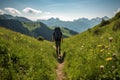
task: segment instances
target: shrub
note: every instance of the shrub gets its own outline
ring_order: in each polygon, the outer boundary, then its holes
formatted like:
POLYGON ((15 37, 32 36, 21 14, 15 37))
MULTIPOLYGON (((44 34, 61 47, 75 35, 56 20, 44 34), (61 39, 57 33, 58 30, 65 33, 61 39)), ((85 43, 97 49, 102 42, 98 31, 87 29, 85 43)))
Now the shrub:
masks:
POLYGON ((45 39, 41 36, 40 36, 37 38, 39 41, 43 41, 45 39))
POLYGON ((117 13, 116 13, 115 17, 114 17, 110 20, 111 22, 116 20, 120 18, 120 12, 119 12, 117 13))
POLYGON ((102 19, 101 24, 100 22, 100 27, 104 26, 110 23, 108 22, 110 21, 102 19))
POLYGON ((120 21, 117 21, 114 25, 112 29, 114 31, 120 30, 120 21))
POLYGON ((120 11, 117 13, 116 13, 115 17, 118 18, 120 18, 120 11))
POLYGON ((91 32, 91 30, 92 29, 88 28, 88 31, 91 32))

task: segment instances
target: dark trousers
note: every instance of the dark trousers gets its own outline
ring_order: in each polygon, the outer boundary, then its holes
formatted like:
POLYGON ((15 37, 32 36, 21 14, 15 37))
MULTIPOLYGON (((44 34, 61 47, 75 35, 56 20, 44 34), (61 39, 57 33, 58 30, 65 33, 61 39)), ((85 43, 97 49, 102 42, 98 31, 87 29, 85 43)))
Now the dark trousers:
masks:
POLYGON ((60 55, 61 51, 61 41, 55 41, 56 51, 57 56, 60 55))

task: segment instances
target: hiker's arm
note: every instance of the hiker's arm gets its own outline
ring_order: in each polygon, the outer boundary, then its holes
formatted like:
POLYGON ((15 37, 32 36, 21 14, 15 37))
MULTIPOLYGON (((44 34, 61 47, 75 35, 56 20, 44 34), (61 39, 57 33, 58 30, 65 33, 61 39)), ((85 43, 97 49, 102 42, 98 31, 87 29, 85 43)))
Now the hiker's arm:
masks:
POLYGON ((54 38, 54 33, 53 31, 52 37, 52 41, 53 43, 55 39, 54 38))

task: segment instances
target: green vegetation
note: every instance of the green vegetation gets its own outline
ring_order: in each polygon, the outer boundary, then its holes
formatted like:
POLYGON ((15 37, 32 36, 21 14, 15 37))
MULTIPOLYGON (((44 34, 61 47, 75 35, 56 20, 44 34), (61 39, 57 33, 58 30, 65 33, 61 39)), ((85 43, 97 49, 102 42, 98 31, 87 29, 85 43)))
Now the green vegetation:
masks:
MULTIPOLYGON (((64 40, 62 44, 62 52, 66 53, 65 61, 64 64, 65 64, 64 71, 66 75, 68 80, 119 80, 120 78, 120 27, 120 12, 119 12, 111 19, 107 21, 107 22, 103 20, 102 22, 93 28, 89 29, 86 31, 78 35, 69 38, 64 40)), ((54 80, 56 79, 56 75, 55 71, 57 63, 57 61, 55 58, 55 51, 52 43, 45 40, 41 41, 38 40, 39 38, 42 39, 42 37, 38 37, 38 39, 35 39, 16 32, 11 31, 4 28, 0 27, 0 80, 54 80)), ((46 27, 41 27, 37 28, 38 24, 34 24, 35 29, 37 33, 38 32, 42 29, 42 30, 46 27)), ((23 23, 26 27, 32 25, 28 23, 27 23, 23 23)), ((30 30, 34 29, 31 27, 29 27, 29 31, 30 30)), ((64 30, 62 30, 66 32, 68 31, 64 30)))
POLYGON ((43 41, 45 39, 41 36, 40 36, 37 38, 39 41, 43 41))
POLYGON ((63 46, 62 48, 66 53, 65 63, 65 67, 64 70, 69 80, 106 80, 116 80, 120 79, 120 42, 120 17, 118 16, 116 16, 107 22, 109 22, 109 24, 107 24, 103 22, 100 24, 91 29, 89 29, 86 31, 80 34, 64 40, 63 46))
MULTIPOLYGON (((26 18, 22 17, 14 17, 10 15, 0 15, 0 26, 10 29, 14 31, 19 32, 23 34, 31 36, 36 38, 40 36, 44 37, 45 40, 51 40, 51 36, 53 32, 53 29, 52 29, 48 26, 45 24, 41 22, 35 22, 31 21, 26 18)), ((62 28, 64 35, 63 33, 64 37, 69 37, 73 35, 78 34, 77 32, 70 30, 66 28, 62 28)))
POLYGON ((100 27, 102 27, 110 23, 108 22, 110 21, 102 19, 101 24, 100 22, 100 27))
MULTIPOLYGON (((67 28, 61 27, 61 32, 62 30, 63 36, 64 38, 72 36, 78 34, 77 32, 70 30, 67 28)), ((54 30, 56 26, 53 26, 49 28, 52 30, 54 30)))
POLYGON ((41 24, 37 22, 35 23, 36 22, 31 23, 33 22, 22 22, 23 26, 29 30, 29 31, 33 31, 35 29, 42 26, 41 25, 41 24))
POLYGON ((54 80, 56 79, 56 75, 55 70, 57 61, 56 60, 54 57, 54 48, 52 48, 53 46, 50 42, 43 40, 45 41, 38 41, 38 40, 24 35, 19 33, 8 30, 4 28, 0 27, 0 80, 54 80))

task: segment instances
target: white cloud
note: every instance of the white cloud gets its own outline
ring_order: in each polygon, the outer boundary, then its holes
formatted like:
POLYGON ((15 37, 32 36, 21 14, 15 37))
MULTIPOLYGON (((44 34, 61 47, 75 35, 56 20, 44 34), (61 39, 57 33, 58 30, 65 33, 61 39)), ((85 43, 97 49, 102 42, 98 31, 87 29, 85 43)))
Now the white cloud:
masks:
POLYGON ((49 12, 45 12, 45 14, 52 14, 49 12))
POLYGON ((4 13, 4 11, 0 9, 0 15, 3 15, 4 13))
POLYGON ((42 11, 28 7, 22 10, 24 11, 22 12, 27 13, 38 14, 42 13, 42 11))
POLYGON ((5 11, 12 14, 21 14, 21 12, 14 8, 13 8, 7 7, 9 8, 4 8, 5 11))
POLYGON ((113 13, 115 14, 119 12, 120 12, 120 8, 119 8, 113 13))

